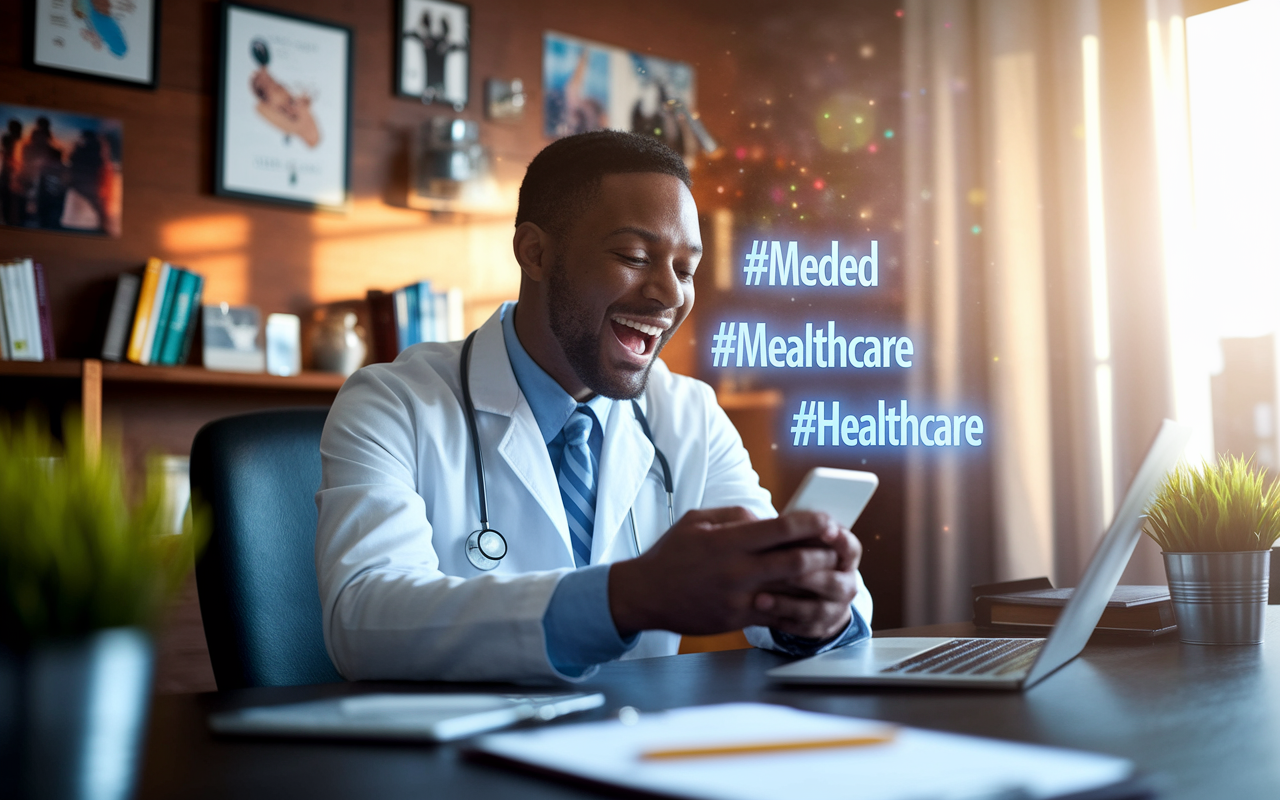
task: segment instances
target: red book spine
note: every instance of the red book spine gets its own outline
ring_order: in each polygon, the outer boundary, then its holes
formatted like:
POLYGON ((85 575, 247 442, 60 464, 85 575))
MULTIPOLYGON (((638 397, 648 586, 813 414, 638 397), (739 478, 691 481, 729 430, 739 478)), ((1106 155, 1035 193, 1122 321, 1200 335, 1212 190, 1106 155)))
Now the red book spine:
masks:
POLYGON ((37 301, 40 329, 44 360, 52 361, 56 358, 52 328, 51 312, 44 269, 41 263, 33 262, 33 272, 37 301))

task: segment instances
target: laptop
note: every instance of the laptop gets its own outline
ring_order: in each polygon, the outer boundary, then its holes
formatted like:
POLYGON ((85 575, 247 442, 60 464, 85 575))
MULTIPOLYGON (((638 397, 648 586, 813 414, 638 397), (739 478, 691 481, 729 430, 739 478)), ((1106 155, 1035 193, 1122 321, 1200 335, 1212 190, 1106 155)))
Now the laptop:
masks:
POLYGON ((1140 536, 1144 511, 1168 471, 1174 467, 1191 437, 1190 427, 1165 420, 1084 574, 1047 638, 874 638, 769 670, 767 676, 781 683, 887 685, 1023 690, 1035 685, 1078 655, 1089 639, 1130 558, 1140 536))

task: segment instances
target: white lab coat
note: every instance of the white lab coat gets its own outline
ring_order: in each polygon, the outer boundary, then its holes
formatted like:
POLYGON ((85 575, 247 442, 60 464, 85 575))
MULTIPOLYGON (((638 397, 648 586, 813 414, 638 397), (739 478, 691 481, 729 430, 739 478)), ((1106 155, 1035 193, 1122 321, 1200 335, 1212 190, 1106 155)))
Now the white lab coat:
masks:
MULTIPOLYGON (((315 555, 327 651, 338 670, 349 679, 543 680, 563 677, 548 660, 542 620, 558 581, 575 566, 555 470, 529 404, 520 391, 508 360, 499 311, 478 330, 472 352, 471 385, 486 473, 490 525, 506 537, 509 552, 496 569, 484 573, 471 565, 463 552, 467 536, 479 527, 475 466, 460 392, 460 342, 409 347, 393 363, 373 365, 357 372, 343 386, 328 417, 321 444, 324 475, 316 500, 319 512, 315 555)), ((674 476, 676 518, 693 509, 740 505, 761 517, 775 516, 768 491, 761 488, 741 439, 704 382, 673 374, 659 360, 641 400, 656 442, 668 459, 674 476)), ((591 564, 611 562, 635 556, 628 511, 633 510, 641 549, 646 549, 669 528, 661 469, 629 403, 618 403, 608 417, 602 449, 591 564)), ((648 631, 624 658, 675 654, 680 636, 666 631, 648 631)), ((860 579, 855 607, 869 623, 871 600, 860 579)), ((759 647, 773 644, 767 628, 751 628, 747 635, 759 647)))

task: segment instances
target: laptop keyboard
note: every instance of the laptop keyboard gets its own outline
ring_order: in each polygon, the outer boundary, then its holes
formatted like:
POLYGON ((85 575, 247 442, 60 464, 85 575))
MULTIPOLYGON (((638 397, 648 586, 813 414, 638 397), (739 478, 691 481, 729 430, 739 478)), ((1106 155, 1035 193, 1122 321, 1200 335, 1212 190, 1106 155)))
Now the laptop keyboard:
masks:
POLYGON ((897 674, 987 675, 998 676, 1006 675, 1029 668, 1043 646, 1044 639, 954 639, 882 669, 880 673, 897 674))

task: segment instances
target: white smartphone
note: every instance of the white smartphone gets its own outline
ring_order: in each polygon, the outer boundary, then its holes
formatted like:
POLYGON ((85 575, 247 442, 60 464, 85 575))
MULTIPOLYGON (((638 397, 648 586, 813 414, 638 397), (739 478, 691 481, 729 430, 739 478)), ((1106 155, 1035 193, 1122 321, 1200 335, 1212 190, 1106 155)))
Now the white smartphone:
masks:
POLYGON ((819 511, 827 513, 837 523, 847 528, 851 528, 866 506, 878 485, 878 477, 871 472, 822 467, 814 467, 805 477, 787 505, 783 513, 794 511, 819 511))

